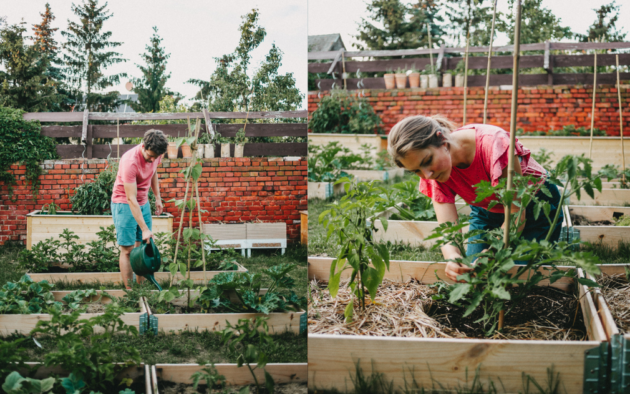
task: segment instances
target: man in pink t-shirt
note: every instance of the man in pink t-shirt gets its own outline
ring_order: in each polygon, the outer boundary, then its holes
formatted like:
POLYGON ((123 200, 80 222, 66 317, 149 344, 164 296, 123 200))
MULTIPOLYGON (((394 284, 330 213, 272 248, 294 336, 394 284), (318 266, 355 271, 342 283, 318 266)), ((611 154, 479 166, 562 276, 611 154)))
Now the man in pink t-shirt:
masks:
MULTIPOLYGON (((168 142, 163 132, 159 130, 149 130, 144 134, 143 143, 126 152, 120 159, 118 172, 114 186, 111 204, 112 213, 117 235, 117 241, 121 248, 119 263, 122 279, 127 289, 131 288, 132 272, 129 258, 132 249, 140 245, 141 241, 148 241, 152 236, 152 220, 148 194, 151 187, 156 198, 156 210, 155 214, 159 216, 163 210, 159 187, 159 179, 156 171, 167 148, 168 142)), ((138 277, 138 284, 145 278, 138 277)))

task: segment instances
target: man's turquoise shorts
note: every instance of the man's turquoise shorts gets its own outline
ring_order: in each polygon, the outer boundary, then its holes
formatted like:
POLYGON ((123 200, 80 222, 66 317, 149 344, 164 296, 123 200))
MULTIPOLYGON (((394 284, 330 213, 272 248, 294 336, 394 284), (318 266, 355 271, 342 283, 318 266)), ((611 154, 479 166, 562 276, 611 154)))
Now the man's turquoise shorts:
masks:
MULTIPOLYGON (((142 242, 142 232, 136 220, 133 216, 130 209, 129 204, 123 203, 111 203, 111 210, 117 235, 117 241, 120 246, 133 246, 137 242, 142 242)), ((141 207, 141 211, 145 222, 150 230, 152 230, 152 218, 151 214, 150 203, 148 202, 141 207)))

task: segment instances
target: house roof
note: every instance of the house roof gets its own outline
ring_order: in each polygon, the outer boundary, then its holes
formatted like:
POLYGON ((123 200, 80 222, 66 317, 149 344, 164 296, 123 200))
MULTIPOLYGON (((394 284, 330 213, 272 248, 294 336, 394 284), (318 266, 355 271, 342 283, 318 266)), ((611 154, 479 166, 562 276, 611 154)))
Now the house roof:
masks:
POLYGON ((333 33, 335 34, 317 35, 308 35, 308 52, 330 51, 338 50, 342 48, 345 49, 345 46, 339 33, 333 33))

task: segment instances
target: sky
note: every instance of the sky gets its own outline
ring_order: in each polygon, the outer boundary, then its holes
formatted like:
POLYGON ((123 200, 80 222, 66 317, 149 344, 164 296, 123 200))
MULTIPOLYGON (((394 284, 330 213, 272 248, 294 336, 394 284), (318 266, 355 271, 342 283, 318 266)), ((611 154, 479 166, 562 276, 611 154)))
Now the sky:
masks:
MULTIPOLYGON (((241 17, 257 7, 260 12, 259 25, 266 29, 267 35, 262 44, 254 51, 250 69, 251 75, 263 60, 274 42, 283 52, 283 59, 279 74, 292 72, 301 93, 307 94, 307 0, 276 0, 272 1, 256 0, 223 1, 193 0, 177 1, 169 0, 109 0, 107 9, 114 15, 104 24, 104 29, 112 32, 111 40, 124 43, 116 49, 128 62, 110 66, 106 71, 106 75, 123 72, 135 77, 141 77, 141 72, 135 64, 144 64, 140 56, 145 50, 153 33, 152 27, 157 25, 159 35, 163 38, 162 45, 171 56, 166 69, 172 73, 167 85, 171 90, 182 93, 189 100, 199 89, 194 85, 185 83, 189 78, 208 80, 215 68, 214 58, 233 52, 240 38, 239 28, 241 17)), ((78 22, 78 18, 71 10, 71 0, 0 0, 0 17, 6 16, 8 25, 27 21, 28 34, 32 35, 32 25, 41 22, 46 2, 50 3, 51 10, 56 18, 51 27, 58 27, 55 38, 59 44, 66 40, 59 32, 68 27, 68 19, 78 22)), ((117 90, 122 93, 129 93, 124 87, 129 78, 124 78, 120 85, 106 90, 117 90)), ((303 99, 300 109, 306 109, 306 99, 303 99)), ((80 4, 82 0, 75 0, 74 4, 80 4)), ((99 0, 100 6, 106 2, 99 0)))
MULTIPOLYGON (((357 34, 358 26, 362 18, 369 19, 366 4, 367 0, 311 0, 308 4, 308 35, 315 35, 340 33, 347 50, 357 50, 352 44, 358 42, 353 36, 357 34)), ((585 34, 588 28, 596 20, 596 15, 593 9, 598 8, 602 5, 608 4, 613 0, 542 0, 542 6, 550 9, 561 21, 562 25, 570 27, 573 32, 585 34)), ((624 22, 630 20, 630 0, 619 0, 616 5, 620 5, 620 18, 616 25, 629 35, 625 38, 630 39, 630 30, 624 22)), ((511 12, 507 0, 498 0, 497 10, 506 13, 511 12)), ((495 45, 504 45, 508 43, 508 36, 496 36, 495 45)), ((411 3, 414 1, 402 0, 406 3, 411 3)))

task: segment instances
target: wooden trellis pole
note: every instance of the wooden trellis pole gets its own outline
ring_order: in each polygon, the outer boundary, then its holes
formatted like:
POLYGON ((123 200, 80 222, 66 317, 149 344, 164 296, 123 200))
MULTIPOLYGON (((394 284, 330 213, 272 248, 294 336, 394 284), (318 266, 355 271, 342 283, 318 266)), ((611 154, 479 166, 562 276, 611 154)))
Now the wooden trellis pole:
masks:
POLYGON ((117 158, 120 159, 120 144, 119 127, 119 118, 117 118, 117 158))
MULTIPOLYGON (((514 41, 513 64, 512 96, 511 109, 510 136, 510 143, 508 153, 507 190, 511 191, 513 187, 514 167, 514 163, 515 159, 514 155, 515 149, 516 123, 517 119, 519 66, 521 11, 521 0, 516 0, 515 5, 515 26, 514 41)), ((504 206, 505 217, 504 238, 504 245, 509 246, 510 234, 511 206, 504 206)), ((502 309, 499 316, 498 328, 500 331, 503 327, 504 313, 502 309)))
POLYGON ((590 139, 589 148, 589 159, 592 158, 592 150, 593 138, 594 122, 596 106, 595 105, 596 100, 597 72, 597 53, 595 50, 594 57, 594 69, 593 92, 592 104, 591 121, 590 139))
POLYGON ((488 105, 489 85, 491 64, 492 52, 493 39, 495 24, 496 14, 497 0, 494 0, 493 15, 491 30, 488 57, 487 66, 486 81, 485 90, 484 105, 483 120, 483 124, 487 124, 487 109, 488 105))
POLYGON ((432 43, 430 30, 430 26, 428 23, 426 24, 428 37, 429 45, 429 50, 431 69, 431 71, 433 74, 434 70, 432 51, 432 43))
POLYGON ((621 93, 621 88, 619 72, 619 56, 617 53, 616 58, 616 68, 617 86, 619 109, 620 135, 621 146, 622 158, 622 179, 625 183, 626 180, 625 173, 626 166, 625 161, 624 142, 623 129, 622 104, 621 93))
POLYGON ((469 23, 466 41, 465 60, 464 86, 463 105, 463 120, 462 125, 466 125, 467 115, 467 78, 468 68, 469 46, 469 41, 471 22, 469 19, 469 23))

